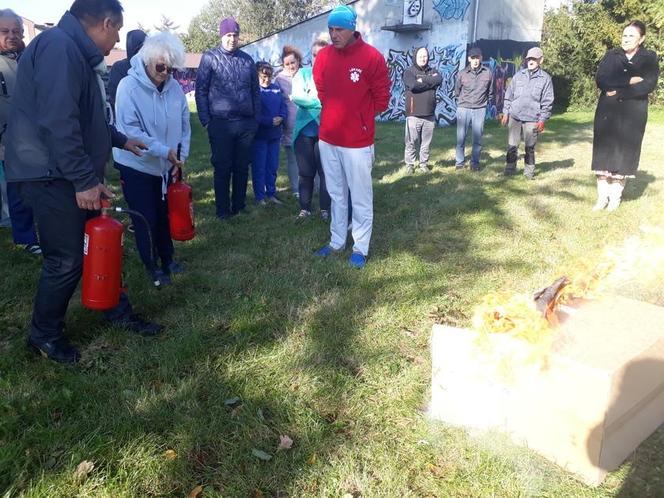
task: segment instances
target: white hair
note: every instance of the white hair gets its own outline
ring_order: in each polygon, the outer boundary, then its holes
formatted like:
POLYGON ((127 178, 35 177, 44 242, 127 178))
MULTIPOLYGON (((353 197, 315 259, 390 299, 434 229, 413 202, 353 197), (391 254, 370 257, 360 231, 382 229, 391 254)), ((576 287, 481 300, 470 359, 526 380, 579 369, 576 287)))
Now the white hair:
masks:
POLYGON ((9 9, 0 9, 0 18, 10 18, 15 20, 21 28, 22 30, 23 28, 23 21, 22 17, 15 13, 13 10, 9 9))
POLYGON ((145 65, 161 61, 172 67, 181 69, 185 67, 185 50, 182 41, 175 35, 167 31, 148 36, 145 40, 138 54, 145 65))

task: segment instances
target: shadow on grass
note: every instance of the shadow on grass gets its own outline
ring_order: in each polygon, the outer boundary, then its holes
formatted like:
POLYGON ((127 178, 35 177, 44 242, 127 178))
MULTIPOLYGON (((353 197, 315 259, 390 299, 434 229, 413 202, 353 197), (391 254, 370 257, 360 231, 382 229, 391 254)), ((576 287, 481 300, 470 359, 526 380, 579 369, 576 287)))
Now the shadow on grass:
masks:
POLYGON ((630 201, 638 199, 644 195, 649 186, 655 182, 656 177, 647 171, 637 171, 634 179, 628 179, 625 188, 623 195, 623 201, 630 201))
MULTIPOLYGON (((60 367, 25 355, 23 340, 16 331, 4 349, 8 354, 0 362, 2 390, 10 394, 0 405, 5 457, 0 457, 0 487, 19 493, 29 490, 33 495, 70 496, 86 492, 70 478, 74 467, 82 460, 97 461, 100 477, 91 476, 89 494, 104 486, 111 495, 138 496, 186 495, 198 483, 207 486, 204 496, 282 496, 294 488, 303 496, 354 494, 352 487, 324 488, 325 471, 363 444, 365 424, 381 424, 383 399, 368 387, 372 382, 388 390, 402 372, 421 359, 416 352, 405 356, 391 334, 403 324, 388 323, 384 332, 373 323, 379 310, 414 307, 434 296, 450 306, 444 311, 464 319, 460 310, 469 303, 462 284, 496 268, 496 257, 478 252, 477 230, 481 225, 509 233, 517 228, 513 216, 499 200, 507 196, 532 196, 526 214, 555 225, 557 214, 533 193, 554 199, 575 200, 574 194, 501 177, 437 168, 428 175, 402 176, 398 175, 402 126, 382 126, 376 153, 381 163, 375 170, 375 222, 371 264, 362 273, 349 268, 345 257, 317 260, 310 254, 329 239, 329 227, 317 220, 297 226, 292 223, 298 206, 291 200, 286 207, 251 211, 224 223, 215 219, 211 193, 212 177, 207 139, 196 122, 188 168, 196 200, 197 239, 176 246, 176 257, 188 264, 188 272, 159 293, 151 288, 136 257, 125 262, 132 299, 138 311, 167 323, 168 333, 151 341, 100 326, 100 320, 72 301, 67 330, 75 343, 84 345, 81 367, 60 367), (296 441, 291 451, 277 451, 279 436, 286 433, 296 441), (263 462, 251 450, 263 450, 273 458, 263 462), (172 462, 162 456, 171 447, 178 455, 172 462)), ((516 253, 498 263, 508 271, 529 268, 531 255, 516 253)), ((37 279, 37 269, 30 267, 13 284, 27 302, 30 290, 23 282, 37 279)), ((11 317, 12 323, 27 322, 30 307, 24 303, 11 317)), ((449 129, 436 140, 447 148, 454 142, 449 129)), ((377 434, 394 430, 386 424, 377 434)))

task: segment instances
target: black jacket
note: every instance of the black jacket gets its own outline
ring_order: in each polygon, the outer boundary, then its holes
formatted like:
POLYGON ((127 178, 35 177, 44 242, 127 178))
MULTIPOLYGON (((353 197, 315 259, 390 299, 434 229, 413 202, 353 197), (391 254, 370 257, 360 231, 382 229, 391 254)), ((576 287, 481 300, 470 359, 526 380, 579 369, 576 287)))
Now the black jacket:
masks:
POLYGON ((405 88, 405 111, 407 116, 428 117, 435 115, 436 101, 436 90, 442 83, 442 75, 438 70, 427 66, 422 68, 415 64, 404 71, 403 79, 405 88))
POLYGON ((480 65, 477 71, 473 70, 469 64, 466 68, 459 72, 456 80, 455 89, 455 96, 457 99, 457 105, 463 108, 476 109, 484 107, 493 99, 493 94, 492 73, 487 67, 480 65))
POLYGON ((109 73, 107 94, 108 100, 113 109, 115 109, 115 101, 118 84, 127 74, 130 67, 130 60, 141 48, 147 35, 142 30, 138 29, 128 32, 126 39, 127 58, 114 63, 109 73))
POLYGON ((595 116, 594 123, 592 171, 607 171, 624 175, 635 175, 639 165, 642 141, 646 126, 648 114, 648 95, 656 89, 660 71, 657 54, 641 47, 630 62, 621 48, 609 50, 599 64, 596 76, 596 82, 601 91, 595 116), (632 85, 628 83, 633 76, 639 76, 643 78, 642 82, 632 85), (609 91, 616 91, 617 95, 609 97, 605 94, 609 91))
POLYGON ((93 187, 103 180, 105 166, 113 146, 122 147, 126 141, 126 137, 107 124, 105 105, 94 69, 104 58, 72 13, 66 12, 56 27, 43 32, 28 45, 20 61, 7 134, 6 175, 8 181, 35 181, 58 178, 70 181, 78 193, 93 187))

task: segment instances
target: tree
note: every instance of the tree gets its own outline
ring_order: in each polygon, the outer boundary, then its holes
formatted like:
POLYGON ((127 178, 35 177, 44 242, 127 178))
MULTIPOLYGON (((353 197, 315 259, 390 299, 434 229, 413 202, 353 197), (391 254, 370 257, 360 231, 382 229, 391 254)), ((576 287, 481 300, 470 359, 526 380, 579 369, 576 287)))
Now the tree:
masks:
POLYGON ((138 24, 137 29, 138 29, 149 35, 151 34, 151 29, 145 26, 140 22, 138 22, 138 24))
POLYGON ((225 17, 232 16, 237 19, 241 27, 241 43, 246 44, 324 11, 336 2, 328 0, 218 0, 210 0, 198 15, 193 18, 189 26, 188 33, 182 38, 188 50, 200 52, 219 44, 218 31, 219 21, 225 17))
POLYGON ((163 14, 161 14, 161 25, 154 25, 154 28, 158 31, 162 32, 167 31, 176 31, 180 26, 175 24, 173 21, 163 14))
MULTIPOLYGON (((623 27, 627 20, 640 19, 647 25, 646 46, 660 54, 660 66, 664 47, 664 34, 662 28, 664 17, 664 0, 653 0, 647 3, 640 0, 606 0, 599 2, 586 1, 575 1, 571 11, 564 9, 549 11, 545 14, 545 18, 542 39, 546 68, 553 76, 557 103, 569 104, 575 107, 588 107, 596 104, 597 92, 594 77, 599 62, 608 48, 620 46, 620 39, 623 27)), ((664 83, 660 77, 659 86, 653 97, 653 102, 664 102, 664 83)))

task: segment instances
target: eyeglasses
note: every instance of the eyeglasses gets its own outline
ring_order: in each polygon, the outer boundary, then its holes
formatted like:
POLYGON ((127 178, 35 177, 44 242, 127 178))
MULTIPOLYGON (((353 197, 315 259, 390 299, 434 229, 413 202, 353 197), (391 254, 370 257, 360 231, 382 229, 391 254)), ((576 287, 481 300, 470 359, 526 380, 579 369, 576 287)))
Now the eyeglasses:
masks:
POLYGON ((4 29, 0 29, 0 36, 6 36, 10 34, 10 33, 15 36, 19 38, 23 38, 24 35, 22 30, 17 29, 11 30, 3 28, 4 29))
POLYGON ((172 74, 173 73, 175 69, 172 67, 170 67, 165 64, 159 63, 161 64, 156 64, 155 67, 156 72, 160 73, 167 72, 168 74, 172 74))

